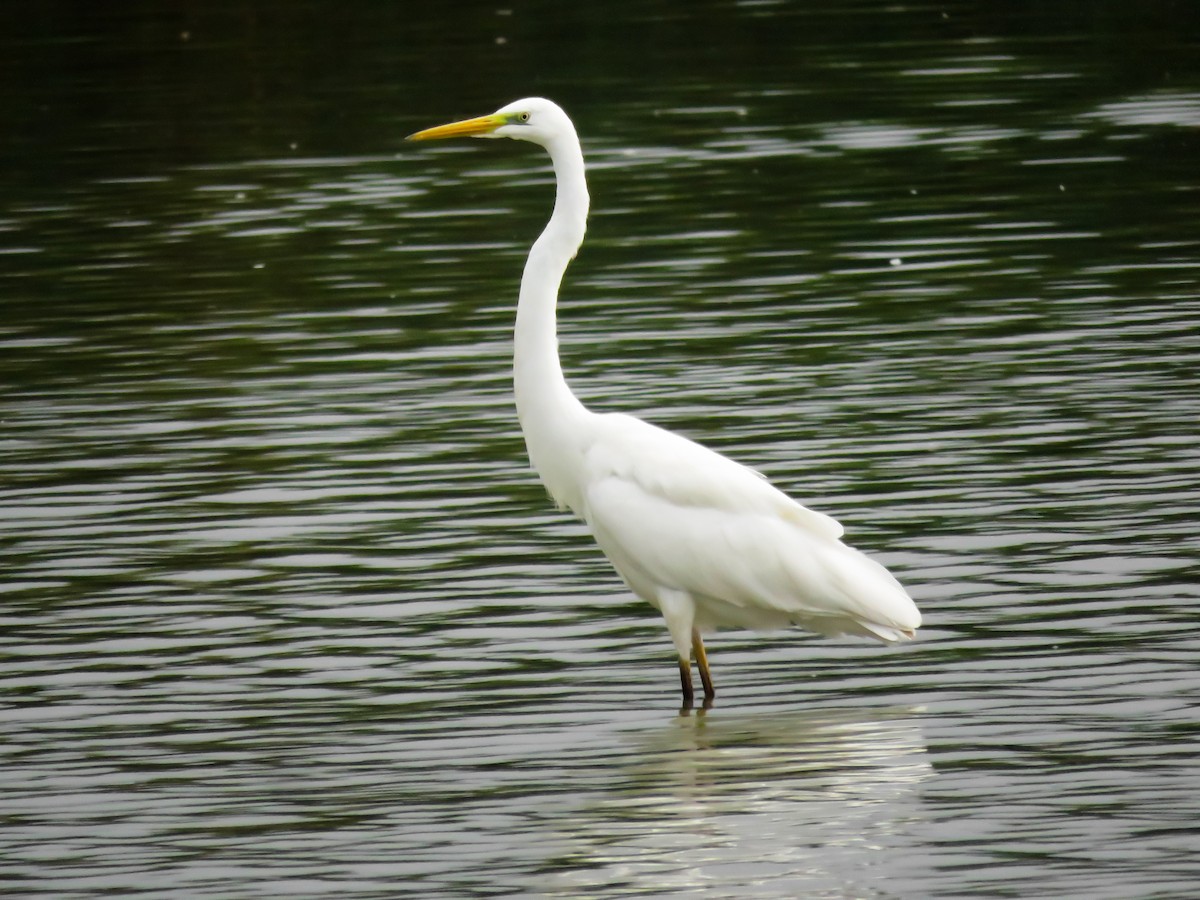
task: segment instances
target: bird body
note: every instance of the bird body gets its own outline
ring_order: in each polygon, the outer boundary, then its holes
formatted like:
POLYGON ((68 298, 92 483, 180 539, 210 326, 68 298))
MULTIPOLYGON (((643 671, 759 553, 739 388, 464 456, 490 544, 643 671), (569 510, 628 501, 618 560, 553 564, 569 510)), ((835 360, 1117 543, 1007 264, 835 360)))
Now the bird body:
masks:
POLYGON ((418 140, 459 136, 508 137, 536 142, 549 151, 557 179, 556 203, 549 222, 531 249, 521 281, 514 336, 514 388, 518 414, 531 462, 554 500, 580 517, 630 589, 662 612, 678 654, 685 705, 692 701, 690 658, 695 653, 707 701, 715 694, 700 634, 724 627, 771 629, 795 624, 824 635, 852 634, 893 642, 911 638, 921 622, 920 612, 899 583, 883 566, 840 541, 844 530, 834 519, 800 505, 753 470, 684 437, 623 413, 597 413, 587 409, 570 391, 559 363, 556 330, 556 303, 562 276, 583 240, 589 203, 582 152, 573 125, 559 106, 538 97, 512 103, 493 114, 412 134, 418 140))

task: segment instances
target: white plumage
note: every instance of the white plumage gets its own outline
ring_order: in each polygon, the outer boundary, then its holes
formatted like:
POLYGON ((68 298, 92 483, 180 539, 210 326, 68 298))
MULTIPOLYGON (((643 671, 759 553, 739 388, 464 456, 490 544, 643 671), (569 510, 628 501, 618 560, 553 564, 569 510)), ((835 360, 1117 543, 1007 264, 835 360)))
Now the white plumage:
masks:
POLYGON ((548 150, 557 176, 556 204, 549 223, 531 249, 522 280, 514 339, 514 383, 519 417, 532 463, 555 500, 584 519, 605 554, 631 589, 662 612, 678 654, 685 705, 693 700, 690 659, 694 651, 708 702, 715 695, 700 634, 725 626, 767 630, 795 624, 824 635, 852 634, 893 642, 911 638, 921 623, 920 612, 894 577, 882 566, 841 541, 843 529, 834 519, 796 503, 752 470, 683 437, 625 414, 597 414, 585 408, 568 388, 558 360, 555 309, 561 276, 583 240, 589 203, 581 149, 572 123, 557 104, 533 97, 510 104, 494 114, 422 131, 410 137, 420 140, 458 136, 507 137, 535 142, 548 150))

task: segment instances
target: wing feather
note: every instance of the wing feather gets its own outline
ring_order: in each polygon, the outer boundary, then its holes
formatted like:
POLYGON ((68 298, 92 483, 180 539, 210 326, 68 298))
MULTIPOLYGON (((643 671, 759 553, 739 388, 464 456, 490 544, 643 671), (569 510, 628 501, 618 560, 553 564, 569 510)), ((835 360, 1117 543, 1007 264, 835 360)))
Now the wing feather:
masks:
POLYGON ((774 487, 759 473, 686 438, 627 415, 609 414, 603 417, 602 437, 594 442, 586 454, 587 479, 589 483, 608 477, 617 477, 639 486, 648 493, 678 506, 714 509, 730 512, 758 512, 779 517, 817 536, 832 540, 841 539, 843 527, 833 518, 805 507, 774 487))
POLYGON ((797 504, 751 470, 687 440, 626 416, 589 451, 585 517, 600 546, 635 592, 654 604, 659 588, 688 591, 698 603, 697 621, 714 626, 775 627, 794 621, 821 633, 858 633, 890 641, 909 636, 921 620, 913 602, 885 568, 839 540, 843 530, 835 520, 797 504))

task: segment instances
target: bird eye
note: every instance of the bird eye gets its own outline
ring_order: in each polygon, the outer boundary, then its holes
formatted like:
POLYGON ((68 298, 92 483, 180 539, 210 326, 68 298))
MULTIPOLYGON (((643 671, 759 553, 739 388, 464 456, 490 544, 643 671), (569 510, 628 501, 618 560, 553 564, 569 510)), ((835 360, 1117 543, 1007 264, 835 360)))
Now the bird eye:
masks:
POLYGON ((519 120, 522 122, 528 122, 530 118, 530 114, 527 112, 523 112, 519 114, 519 120))

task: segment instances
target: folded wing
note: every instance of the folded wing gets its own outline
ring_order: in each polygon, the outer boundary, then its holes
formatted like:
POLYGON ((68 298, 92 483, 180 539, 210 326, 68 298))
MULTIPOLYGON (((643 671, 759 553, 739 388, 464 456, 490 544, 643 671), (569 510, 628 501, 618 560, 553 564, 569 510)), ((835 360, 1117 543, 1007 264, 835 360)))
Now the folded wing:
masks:
POLYGON ((751 470, 686 439, 629 416, 605 416, 604 428, 588 451, 584 516, 603 550, 634 591, 654 604, 660 589, 688 592, 697 604, 696 622, 704 630, 726 625, 765 629, 795 623, 824 634, 853 633, 890 641, 909 638, 920 623, 920 615, 910 598, 885 568, 839 540, 844 530, 834 519, 801 506, 751 470))

